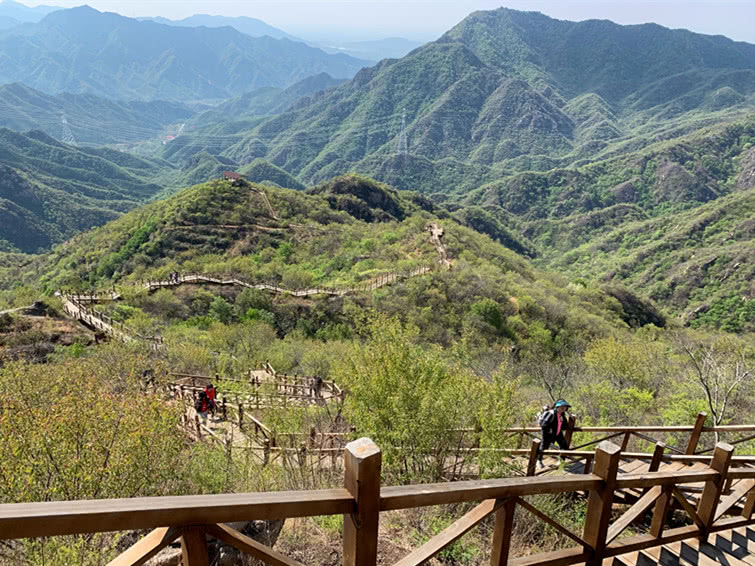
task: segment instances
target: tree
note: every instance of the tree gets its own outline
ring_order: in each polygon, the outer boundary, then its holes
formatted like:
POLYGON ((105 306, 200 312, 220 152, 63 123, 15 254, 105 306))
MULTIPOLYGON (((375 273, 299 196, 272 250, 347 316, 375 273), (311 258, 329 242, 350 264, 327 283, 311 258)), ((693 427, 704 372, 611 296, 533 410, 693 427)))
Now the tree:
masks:
MULTIPOLYGON (((683 334, 678 337, 678 342, 686 355, 688 366, 703 392, 715 427, 725 422, 732 411, 743 400, 749 398, 755 384, 755 348, 744 339, 731 335, 722 335, 708 340, 688 334, 683 334)), ((716 432, 716 443, 720 438, 716 432)))
POLYGON ((369 337, 364 344, 358 344, 336 364, 331 374, 337 382, 345 384, 348 391, 344 411, 347 420, 355 425, 358 434, 371 437, 383 450, 385 471, 404 480, 439 480, 443 475, 445 466, 458 450, 458 436, 453 430, 463 428, 477 428, 476 416, 484 389, 482 381, 449 364, 447 357, 439 347, 424 347, 418 343, 419 329, 383 315, 375 315, 366 328, 369 337))
MULTIPOLYGON (((184 443, 179 426, 180 411, 156 396, 144 395, 140 381, 145 365, 140 351, 118 345, 103 347, 103 351, 90 358, 66 359, 56 364, 11 363, 0 370, 0 396, 4 401, 0 411, 0 435, 3 439, 4 458, 0 458, 0 503, 129 497, 163 495, 179 490, 181 483, 181 455, 184 443)), ((25 541, 24 553, 29 563, 101 563, 102 555, 110 552, 113 540, 106 535, 89 537, 25 541)))

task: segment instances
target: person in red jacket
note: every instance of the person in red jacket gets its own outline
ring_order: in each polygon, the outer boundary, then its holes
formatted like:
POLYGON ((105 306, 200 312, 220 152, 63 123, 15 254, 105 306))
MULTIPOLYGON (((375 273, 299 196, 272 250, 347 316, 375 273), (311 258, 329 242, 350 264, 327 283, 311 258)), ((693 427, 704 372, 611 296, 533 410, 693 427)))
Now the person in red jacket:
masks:
POLYGON ((210 409, 210 404, 209 400, 205 391, 201 391, 198 398, 195 402, 195 409, 198 415, 202 420, 205 425, 207 424, 207 414, 210 409))
POLYGON ((206 395, 209 402, 209 410, 213 415, 215 415, 217 391, 213 384, 209 383, 205 388, 204 392, 206 395))

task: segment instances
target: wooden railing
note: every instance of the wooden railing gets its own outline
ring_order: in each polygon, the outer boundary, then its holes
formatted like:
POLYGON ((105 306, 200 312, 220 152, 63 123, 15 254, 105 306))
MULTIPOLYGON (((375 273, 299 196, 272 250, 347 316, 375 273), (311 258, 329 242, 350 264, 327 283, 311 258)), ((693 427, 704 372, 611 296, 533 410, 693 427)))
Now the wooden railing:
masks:
POLYGON ((125 343, 138 339, 149 343, 153 350, 160 350, 163 346, 163 339, 159 336, 147 336, 127 328, 122 322, 118 321, 96 309, 92 305, 100 300, 92 296, 68 295, 61 295, 64 310, 70 317, 80 321, 90 327, 125 343))
POLYGON ((296 297, 307 297, 315 295, 343 296, 375 290, 398 281, 425 274, 433 270, 431 266, 417 267, 409 272, 392 272, 381 275, 367 282, 358 285, 339 287, 341 288, 321 286, 303 289, 290 289, 276 284, 260 283, 251 283, 235 278, 223 279, 203 274, 181 274, 177 279, 157 280, 149 280, 142 283, 145 289, 152 291, 162 288, 178 286, 184 284, 211 284, 225 286, 238 286, 251 289, 264 290, 296 297))
POLYGON ((586 564, 599 565, 606 558, 687 539, 706 538, 713 533, 755 524, 755 468, 732 468, 733 447, 723 443, 718 444, 703 470, 618 474, 621 447, 603 441, 594 453, 595 467, 591 474, 517 478, 381 487, 381 452, 371 440, 364 438, 347 445, 344 454, 344 488, 310 491, 235 494, 0 505, 0 536, 1 540, 145 529, 156 529, 110 563, 114 566, 140 565, 175 540, 181 539, 184 566, 209 565, 208 539, 217 539, 272 565, 301 566, 298 562, 247 537, 223 523, 325 515, 343 515, 343 566, 376 566, 380 512, 429 506, 480 501, 479 505, 429 541, 398 562, 394 566, 419 566, 492 514, 496 517, 489 564, 526 566, 586 564), (510 543, 516 506, 524 509, 576 542, 576 547, 510 559, 510 543), (531 495, 588 492, 587 508, 582 532, 576 535, 525 499, 531 495), (617 519, 611 523, 614 494, 626 489, 645 490, 644 495, 617 519), (652 520, 648 533, 620 538, 625 529, 652 509, 652 520), (667 515, 675 501, 688 516, 690 525, 667 529, 667 515), (704 484, 697 506, 690 504, 684 490, 687 484, 704 484))
MULTIPOLYGON (((623 452, 627 452, 632 438, 653 445, 663 444, 665 449, 678 455, 687 455, 704 454, 712 452, 715 443, 711 442, 708 448, 698 448, 705 435, 742 435, 738 438, 727 438, 728 444, 737 445, 755 439, 755 425, 722 425, 706 428, 705 423, 707 416, 706 412, 699 412, 693 425, 665 426, 577 426, 574 416, 569 418, 569 427, 565 435, 571 452, 594 446, 606 440, 618 442, 623 452), (686 440, 679 447, 666 445, 665 439, 659 438, 658 434, 667 435, 681 435, 683 441, 686 434, 686 440), (573 433, 586 433, 597 437, 576 446, 571 445, 573 433)), ((534 454, 538 448, 535 442, 542 430, 538 427, 512 427, 502 431, 503 436, 528 438, 533 440, 528 449, 521 448, 509 451, 513 454, 530 456, 532 466, 534 466, 534 454)), ((572 459, 590 459, 592 452, 583 451, 579 453, 561 452, 572 459)))

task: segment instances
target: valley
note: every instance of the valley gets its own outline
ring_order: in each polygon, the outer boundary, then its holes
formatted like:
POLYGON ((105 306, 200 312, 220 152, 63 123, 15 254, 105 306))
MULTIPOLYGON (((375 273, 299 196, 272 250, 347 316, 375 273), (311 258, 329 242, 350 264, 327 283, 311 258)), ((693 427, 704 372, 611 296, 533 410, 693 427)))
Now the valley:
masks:
MULTIPOLYGON (((751 562, 755 513, 755 44, 683 29, 680 10, 672 27, 577 18, 557 19, 559 3, 537 12, 487 6, 438 25, 459 3, 340 3, 327 22, 328 3, 203 5, 151 3, 150 12, 99 1, 73 9, 0 0, 0 438, 0 565, 110 565, 465 566, 498 565, 745 566, 751 562)), ((631 6, 646 23, 655 3, 631 6)), ((583 6, 594 18, 617 5, 583 6)))

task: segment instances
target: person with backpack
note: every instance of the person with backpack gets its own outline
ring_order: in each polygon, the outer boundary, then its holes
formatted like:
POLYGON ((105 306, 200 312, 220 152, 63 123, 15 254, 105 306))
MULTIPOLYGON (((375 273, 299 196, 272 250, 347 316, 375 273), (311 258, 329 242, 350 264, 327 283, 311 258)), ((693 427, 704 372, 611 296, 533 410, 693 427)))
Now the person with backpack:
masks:
POLYGON ((561 450, 568 450, 569 446, 564 434, 569 429, 567 413, 570 406, 565 400, 559 399, 554 403, 553 407, 544 411, 539 415, 538 420, 542 434, 542 439, 538 451, 538 468, 544 468, 543 457, 543 452, 549 448, 555 441, 561 450))
POLYGON ((210 408, 210 404, 209 400, 205 391, 201 391, 198 397, 195 402, 195 409, 198 415, 202 420, 205 425, 207 424, 207 414, 210 408))

